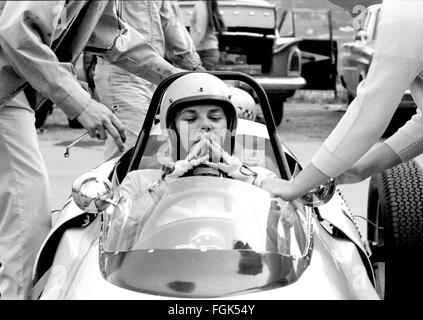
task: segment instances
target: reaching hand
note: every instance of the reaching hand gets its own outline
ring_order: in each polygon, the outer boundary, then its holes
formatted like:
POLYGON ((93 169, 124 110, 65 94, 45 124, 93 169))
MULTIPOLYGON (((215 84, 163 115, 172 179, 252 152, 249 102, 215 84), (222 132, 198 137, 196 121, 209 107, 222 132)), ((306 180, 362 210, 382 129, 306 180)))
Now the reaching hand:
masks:
POLYGON ((281 179, 274 179, 270 178, 272 179, 264 179, 261 184, 261 187, 273 195, 280 197, 283 200, 287 201, 291 201, 297 198, 298 197, 292 193, 293 189, 292 182, 290 181, 285 180, 281 179))
POLYGON ((91 99, 91 102, 85 109, 77 118, 81 125, 88 130, 88 133, 91 138, 97 138, 101 140, 106 140, 107 136, 106 131, 112 136, 116 144, 120 151, 124 151, 124 145, 126 138, 125 131, 121 123, 115 115, 105 106, 91 99))
POLYGON ((353 184, 359 182, 360 182, 365 179, 365 178, 362 173, 358 166, 352 166, 347 170, 336 178, 335 181, 337 185, 346 184, 353 184))

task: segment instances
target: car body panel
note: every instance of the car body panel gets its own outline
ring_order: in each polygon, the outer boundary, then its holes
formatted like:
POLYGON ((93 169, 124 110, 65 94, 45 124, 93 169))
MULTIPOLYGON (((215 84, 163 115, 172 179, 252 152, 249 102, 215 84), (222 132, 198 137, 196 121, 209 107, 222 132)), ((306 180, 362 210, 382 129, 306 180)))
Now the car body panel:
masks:
MULTIPOLYGON (((219 1, 219 9, 227 27, 260 29, 274 30, 276 26, 276 17, 274 14, 274 6, 265 0, 230 0, 228 1, 219 1)), ((180 1, 180 5, 183 18, 187 26, 189 26, 189 22, 193 13, 193 7, 196 1, 180 1)))
POLYGON ((319 208, 319 213, 321 218, 333 225, 339 229, 352 241, 356 244, 363 254, 366 254, 366 249, 363 243, 357 226, 355 222, 349 209, 344 200, 339 193, 335 193, 331 201, 319 208))
MULTIPOLYGON (((212 299, 240 299, 279 300, 316 299, 320 300, 379 299, 373 287, 354 244, 347 240, 340 239, 334 239, 314 219, 315 233, 315 246, 310 265, 298 281, 286 287, 255 292, 251 292, 238 295, 218 297, 212 299)), ((57 250, 58 253, 51 268, 48 272, 48 277, 44 284, 41 299, 75 299, 79 300, 90 299, 104 299, 108 300, 125 299, 167 299, 175 299, 174 297, 146 294, 125 289, 114 285, 103 278, 99 265, 99 252, 100 216, 86 228, 74 229, 67 230, 57 250)), ((33 290, 39 294, 41 290, 33 290)))
POLYGON ((285 11, 282 15, 282 19, 279 27, 279 32, 281 36, 294 37, 299 40, 298 47, 302 54, 302 75, 305 79, 307 84, 303 89, 316 90, 336 90, 337 74, 337 64, 338 50, 337 41, 333 38, 332 16, 331 11, 326 9, 315 9, 293 8, 285 11))

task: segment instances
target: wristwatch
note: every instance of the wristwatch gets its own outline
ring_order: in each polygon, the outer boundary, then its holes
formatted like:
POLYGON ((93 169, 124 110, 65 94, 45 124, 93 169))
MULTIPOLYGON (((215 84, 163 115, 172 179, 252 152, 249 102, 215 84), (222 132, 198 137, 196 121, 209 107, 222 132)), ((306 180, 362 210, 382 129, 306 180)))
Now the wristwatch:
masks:
POLYGON ((248 180, 251 184, 255 184, 254 183, 259 173, 255 172, 245 165, 242 165, 239 169, 240 173, 248 177, 249 177, 248 180))

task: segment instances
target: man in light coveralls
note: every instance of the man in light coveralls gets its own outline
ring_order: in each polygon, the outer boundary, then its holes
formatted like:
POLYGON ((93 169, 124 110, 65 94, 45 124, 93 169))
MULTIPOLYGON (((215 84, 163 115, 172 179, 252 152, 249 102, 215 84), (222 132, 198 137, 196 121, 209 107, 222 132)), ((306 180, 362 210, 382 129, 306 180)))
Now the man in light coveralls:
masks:
MULTIPOLYGON (((117 8, 118 1, 1 1, 0 6, 0 144, 0 294, 2 299, 25 299, 31 296, 31 276, 35 257, 50 227, 49 184, 45 165, 40 153, 34 123, 34 114, 22 89, 27 81, 36 90, 54 102, 71 119, 76 118, 88 131, 90 136, 105 140, 108 134, 112 136, 119 149, 124 149, 125 134, 122 124, 107 107, 91 99, 76 80, 74 67, 71 63, 60 61, 52 48, 65 31, 75 35, 81 39, 82 46, 90 49, 116 65, 156 84, 168 76, 181 70, 167 63, 147 42, 144 37, 121 20, 117 8), (69 28, 71 22, 78 17, 83 17, 81 21, 69 28), (95 8, 88 14, 86 8, 95 8), (82 25, 91 26, 82 30, 82 25)), ((74 55, 76 48, 64 42, 64 48, 74 55)))

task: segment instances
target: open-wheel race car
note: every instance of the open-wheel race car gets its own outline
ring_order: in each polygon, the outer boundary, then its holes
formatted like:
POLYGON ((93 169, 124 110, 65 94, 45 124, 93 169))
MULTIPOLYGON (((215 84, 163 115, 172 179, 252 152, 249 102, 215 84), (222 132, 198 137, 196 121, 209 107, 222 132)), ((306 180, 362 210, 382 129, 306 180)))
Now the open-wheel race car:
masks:
MULTIPOLYGON (((373 267, 363 241, 349 209, 332 180, 289 204, 275 197, 255 184, 256 174, 252 181, 243 181, 223 174, 218 170, 196 170, 167 182, 165 188, 158 194, 156 180, 161 177, 166 158, 174 152, 168 148, 169 136, 163 131, 163 114, 167 106, 167 115, 175 104, 190 101, 189 107, 199 102, 201 96, 216 102, 209 90, 214 90, 216 86, 203 87, 199 82, 199 96, 188 100, 169 99, 168 90, 183 78, 199 72, 175 74, 163 81, 155 92, 136 145, 121 156, 104 163, 93 170, 80 176, 73 185, 72 195, 54 220, 52 229, 39 252, 34 270, 33 299, 150 299, 189 298, 282 300, 287 299, 378 299, 373 267), (149 198, 129 198, 124 193, 125 180, 139 173, 143 174, 138 183, 148 185, 149 198)), ((280 141, 265 91, 253 78, 242 73, 217 71, 207 75, 226 81, 243 81, 255 91, 265 120, 265 124, 239 118, 232 122, 230 154, 242 161, 247 176, 253 170, 266 172, 288 180, 302 169, 297 159, 280 141)), ((229 104, 223 99, 220 106, 229 104)))

